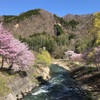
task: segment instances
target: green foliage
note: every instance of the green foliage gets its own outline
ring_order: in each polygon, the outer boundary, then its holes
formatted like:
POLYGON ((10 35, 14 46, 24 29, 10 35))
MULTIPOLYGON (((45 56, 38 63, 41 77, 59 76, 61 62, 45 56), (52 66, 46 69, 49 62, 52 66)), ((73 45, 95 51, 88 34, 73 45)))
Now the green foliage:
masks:
POLYGON ((92 16, 94 17, 93 22, 93 29, 95 34, 93 35, 97 38, 96 39, 94 44, 97 46, 100 45, 100 12, 96 13, 92 16))
POLYGON ((0 97, 4 96, 5 95, 9 92, 9 89, 6 85, 5 87, 5 82, 2 78, 2 80, 0 80, 0 97))
POLYGON ((93 24, 94 28, 98 29, 96 30, 100 29, 100 12, 96 13, 92 16, 94 17, 93 24))
POLYGON ((46 42, 46 45, 45 46, 50 53, 52 53, 54 50, 56 46, 56 40, 55 42, 54 38, 50 37, 49 36, 46 42))
MULTIPOLYGON (((56 57, 56 54, 58 55, 60 55, 56 53, 60 53, 60 51, 58 50, 58 46, 63 47, 65 47, 66 48, 69 42, 68 37, 68 35, 64 34, 62 34, 58 36, 54 35, 56 36, 49 35, 45 32, 41 32, 43 33, 36 33, 31 35, 27 38, 21 38, 23 37, 19 36, 20 41, 25 42, 29 45, 30 49, 35 50, 33 51, 39 52, 40 49, 44 47, 45 47, 48 52, 54 57, 56 57)), ((58 56, 58 57, 62 57, 63 56, 58 56)), ((62 50, 64 49, 59 49, 61 50, 62 50)), ((62 53, 60 54, 62 55, 62 53)))
POLYGON ((57 45, 63 46, 67 45, 69 41, 68 40, 68 35, 64 34, 59 35, 56 39, 57 43, 57 45))
POLYGON ((81 53, 83 51, 88 47, 88 43, 86 43, 86 41, 81 39, 79 40, 77 40, 75 46, 75 50, 77 53, 81 53))
POLYGON ((41 33, 35 33, 29 36, 31 38, 35 36, 46 35, 47 33, 45 31, 41 33))
POLYGON ((69 40, 74 39, 75 39, 76 35, 72 33, 70 33, 69 38, 69 40))
POLYGON ((85 55, 85 60, 86 60, 86 62, 87 64, 90 65, 90 64, 96 64, 96 60, 98 61, 96 58, 98 57, 94 55, 96 54, 96 51, 95 48, 93 48, 88 51, 87 54, 85 55), (96 60, 95 60, 96 59, 96 60))
POLYGON ((54 14, 54 17, 57 23, 60 23, 62 26, 67 28, 67 27, 71 26, 72 28, 72 30, 76 28, 77 24, 79 24, 79 22, 74 20, 73 19, 68 22, 66 21, 61 17, 59 17, 54 14))
POLYGON ((4 18, 3 22, 6 23, 13 19, 13 18, 17 16, 11 15, 5 15, 3 16, 4 18))
POLYGON ((75 29, 77 24, 78 24, 80 23, 72 19, 70 22, 69 20, 69 24, 72 28, 72 30, 75 29))
POLYGON ((98 31, 96 35, 96 38, 95 45, 100 45, 100 31, 98 31))
POLYGON ((54 14, 54 17, 57 23, 60 23, 62 26, 67 27, 68 26, 68 22, 66 21, 61 17, 59 17, 54 14))
POLYGON ((39 10, 40 12, 40 9, 36 9, 34 10, 30 10, 24 13, 20 14, 17 18, 17 22, 20 22, 18 21, 25 19, 23 18, 27 18, 33 15, 39 15, 40 14, 39 10))
MULTIPOLYGON (((29 39, 28 39, 25 41, 29 44, 30 48, 36 51, 39 51, 40 48, 46 47, 46 48, 51 54, 53 52, 56 44, 56 42, 52 36, 48 35, 44 32, 42 33, 41 33, 37 34, 39 33, 31 35, 29 39), (45 34, 46 34, 46 35, 45 36, 45 34)), ((22 38, 22 40, 23 40, 23 39, 22 38)))
POLYGON ((40 14, 39 10, 40 12, 40 9, 36 9, 34 10, 30 10, 26 12, 21 14, 18 16, 14 16, 10 18, 6 16, 5 18, 4 16, 4 23, 9 23, 13 21, 14 19, 17 23, 21 20, 24 20, 24 18, 27 18, 33 15, 39 15, 40 14))
POLYGON ((59 46, 57 45, 52 55, 53 55, 53 57, 57 59, 61 58, 61 60, 64 56, 64 52, 66 51, 66 46, 59 46))
POLYGON ((62 26, 56 25, 54 25, 54 28, 57 36, 62 35, 60 34, 64 33, 61 27, 62 26))
MULTIPOLYGON (((7 86, 6 83, 7 85, 8 76, 3 75, 0 71, 0 97, 4 96, 10 92, 10 90, 7 86)), ((10 77, 9 78, 10 80, 10 77)))
POLYGON ((94 42, 94 38, 93 35, 89 34, 86 34, 88 35, 81 37, 83 38, 77 38, 79 39, 75 38, 77 39, 75 43, 75 52, 80 53, 81 53, 88 48, 93 47, 94 42))
POLYGON ((37 54, 36 59, 37 57, 37 63, 41 64, 45 66, 49 66, 51 62, 51 57, 48 51, 44 50, 41 51, 41 52, 37 54))

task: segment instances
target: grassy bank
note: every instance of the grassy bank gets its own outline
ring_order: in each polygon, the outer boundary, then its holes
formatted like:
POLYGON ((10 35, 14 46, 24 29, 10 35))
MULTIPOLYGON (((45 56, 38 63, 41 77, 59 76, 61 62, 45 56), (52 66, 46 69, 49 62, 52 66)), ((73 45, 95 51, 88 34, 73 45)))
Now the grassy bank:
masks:
POLYGON ((7 85, 7 84, 10 80, 14 78, 14 76, 9 75, 5 72, 0 72, 0 97, 2 97, 11 92, 10 91, 10 90, 8 86, 7 85))

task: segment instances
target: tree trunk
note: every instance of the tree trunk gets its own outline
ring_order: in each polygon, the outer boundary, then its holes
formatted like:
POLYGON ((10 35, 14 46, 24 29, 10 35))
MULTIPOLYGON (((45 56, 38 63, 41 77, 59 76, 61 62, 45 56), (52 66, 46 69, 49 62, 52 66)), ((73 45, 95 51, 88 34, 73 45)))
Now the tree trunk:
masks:
POLYGON ((3 68, 4 64, 4 58, 2 56, 1 68, 3 68))
POLYGON ((13 65, 13 62, 12 62, 8 69, 8 70, 12 69, 13 65))

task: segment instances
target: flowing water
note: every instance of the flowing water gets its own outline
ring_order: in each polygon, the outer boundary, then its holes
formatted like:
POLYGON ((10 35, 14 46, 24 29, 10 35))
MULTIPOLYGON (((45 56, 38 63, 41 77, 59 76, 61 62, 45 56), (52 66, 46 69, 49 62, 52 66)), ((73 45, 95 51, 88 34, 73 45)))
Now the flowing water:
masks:
POLYGON ((57 65, 53 64, 50 67, 50 72, 51 78, 48 82, 48 83, 45 84, 32 90, 31 93, 27 94, 23 99, 24 100, 88 100, 88 99, 85 94, 83 90, 80 88, 78 86, 75 81, 71 78, 69 72, 65 69, 57 65))

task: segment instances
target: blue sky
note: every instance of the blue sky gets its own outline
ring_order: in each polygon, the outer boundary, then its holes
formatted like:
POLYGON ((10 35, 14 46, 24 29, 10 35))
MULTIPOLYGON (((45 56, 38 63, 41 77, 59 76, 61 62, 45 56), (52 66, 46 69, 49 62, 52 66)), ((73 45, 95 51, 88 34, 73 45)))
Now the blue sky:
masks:
POLYGON ((40 8, 48 11, 54 14, 57 14, 59 16, 63 16, 67 14, 91 14, 89 13, 99 12, 100 10, 100 0, 0 0, 0 15, 17 15, 23 12, 33 9, 40 8))

